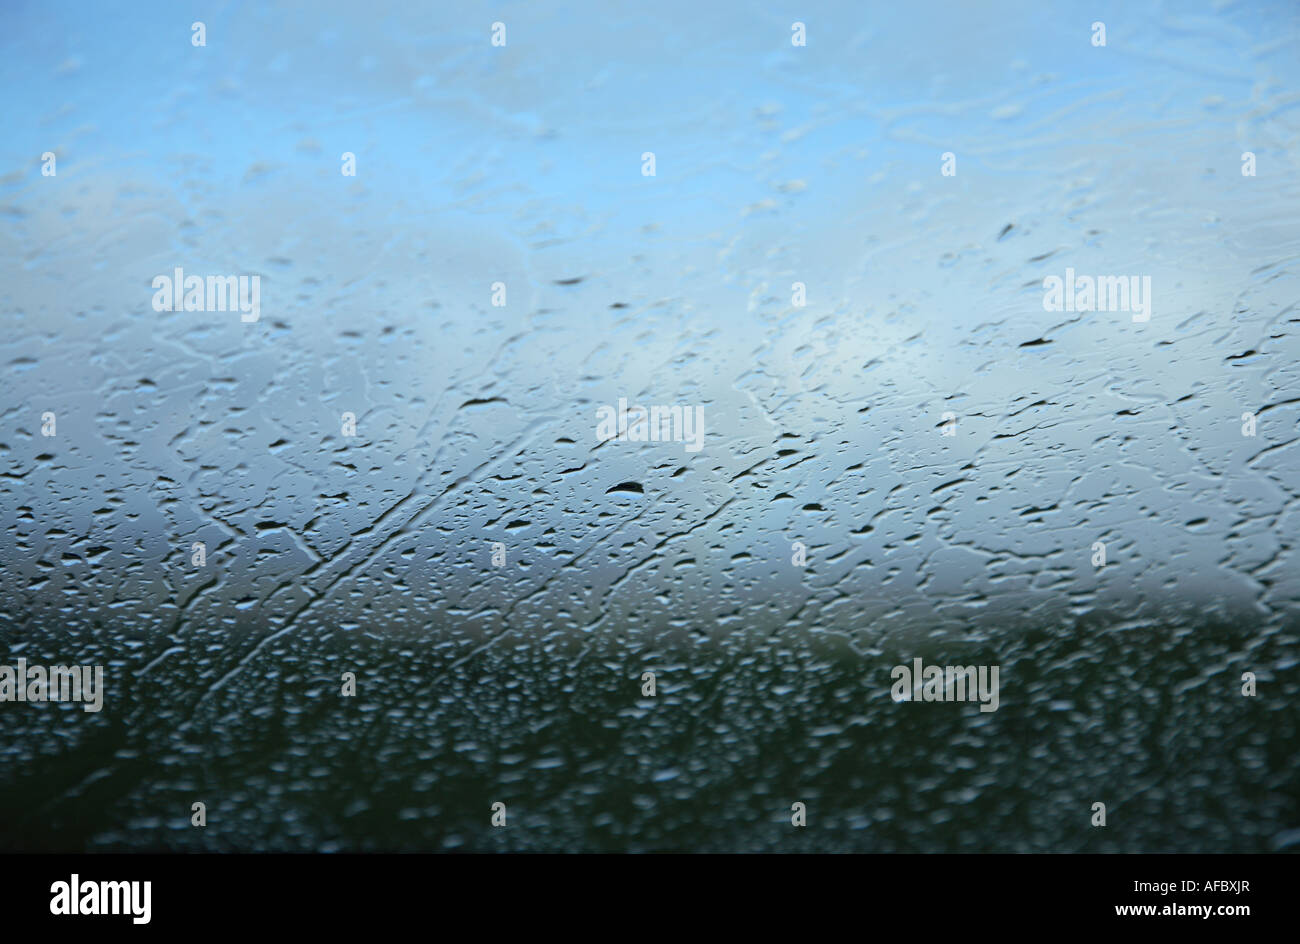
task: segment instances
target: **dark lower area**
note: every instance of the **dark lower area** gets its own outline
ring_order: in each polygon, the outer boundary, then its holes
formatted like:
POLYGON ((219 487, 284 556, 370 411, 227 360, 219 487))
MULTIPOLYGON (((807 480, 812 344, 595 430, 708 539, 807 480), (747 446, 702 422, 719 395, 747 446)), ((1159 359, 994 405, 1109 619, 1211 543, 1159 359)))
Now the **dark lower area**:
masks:
POLYGON ((0 843, 8 851, 465 851, 1262 852, 1300 849, 1300 740, 1297 736, 1296 624, 1143 625, 1096 615, 1054 627, 1010 625, 964 638, 881 638, 864 650, 871 627, 854 627, 854 635, 786 626, 713 635, 685 631, 505 633, 476 655, 448 651, 434 626, 425 637, 302 627, 253 649, 269 629, 250 624, 230 634, 247 661, 219 687, 234 661, 194 639, 140 677, 110 663, 106 708, 97 716, 67 705, 0 705, 0 843), (919 655, 928 663, 1000 665, 1000 708, 983 714, 976 703, 893 703, 890 669, 919 655), (644 671, 657 673, 657 697, 640 696, 644 671), (189 825, 194 801, 207 804, 207 827, 189 825), (791 803, 807 805, 807 827, 791 826, 791 803), (494 802, 506 803, 507 827, 490 825, 494 802), (1091 826, 1093 803, 1106 803, 1107 827, 1091 826), (345 671, 357 674, 357 696, 340 695, 345 671), (1241 675, 1256 672, 1258 695, 1243 696, 1241 675))

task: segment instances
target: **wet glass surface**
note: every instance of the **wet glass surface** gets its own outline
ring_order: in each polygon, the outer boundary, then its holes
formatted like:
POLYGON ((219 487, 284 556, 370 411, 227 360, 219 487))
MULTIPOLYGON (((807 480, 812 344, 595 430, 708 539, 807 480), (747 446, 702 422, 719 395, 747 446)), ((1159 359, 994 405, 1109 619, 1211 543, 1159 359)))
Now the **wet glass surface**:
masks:
POLYGON ((17 2, 0 14, 5 135, 0 143, 0 517, 0 641, 4 663, 105 666, 105 706, 0 703, 0 841, 6 849, 412 850, 1257 851, 1300 848, 1298 708, 1300 109, 1297 11, 1289 4, 1014 6, 824 4, 800 13, 808 45, 791 45, 791 15, 735 4, 567 5, 561 14, 528 4, 415 13, 387 4, 226 5, 207 15, 205 47, 191 45, 191 13, 145 3, 114 14, 17 2), (890 670, 913 661, 1001 667, 1000 707, 895 701, 890 670), (598 441, 597 410, 620 402, 703 408, 703 443, 598 441), (1045 311, 1044 278, 1083 274, 1151 278, 1149 321, 1118 311, 1045 311), (154 310, 154 278, 185 274, 260 277, 260 313, 154 310), (1107 46, 1090 43, 1092 21, 1107 22, 1107 46), (508 827, 491 826, 494 802, 508 805, 508 827))

